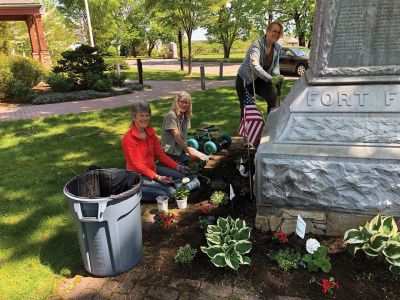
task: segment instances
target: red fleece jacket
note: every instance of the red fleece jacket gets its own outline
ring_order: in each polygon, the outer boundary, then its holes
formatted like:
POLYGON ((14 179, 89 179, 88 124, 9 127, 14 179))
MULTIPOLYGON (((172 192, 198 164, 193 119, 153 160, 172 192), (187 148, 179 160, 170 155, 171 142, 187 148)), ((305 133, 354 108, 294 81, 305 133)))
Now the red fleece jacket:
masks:
POLYGON ((121 142, 126 161, 126 169, 139 173, 153 180, 156 174, 155 156, 164 165, 172 169, 176 169, 179 164, 167 156, 160 145, 159 141, 153 128, 149 127, 145 128, 147 138, 144 139, 139 137, 138 130, 133 124, 131 129, 125 134, 121 142))

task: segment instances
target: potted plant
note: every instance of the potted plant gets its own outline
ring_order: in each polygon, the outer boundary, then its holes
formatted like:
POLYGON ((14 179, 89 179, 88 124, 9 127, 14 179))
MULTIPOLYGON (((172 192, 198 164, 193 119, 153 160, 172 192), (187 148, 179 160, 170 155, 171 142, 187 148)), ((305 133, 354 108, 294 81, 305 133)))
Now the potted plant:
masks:
POLYGON ((181 209, 185 209, 187 206, 187 200, 189 193, 189 191, 185 186, 181 186, 177 188, 173 195, 177 202, 178 208, 181 209))

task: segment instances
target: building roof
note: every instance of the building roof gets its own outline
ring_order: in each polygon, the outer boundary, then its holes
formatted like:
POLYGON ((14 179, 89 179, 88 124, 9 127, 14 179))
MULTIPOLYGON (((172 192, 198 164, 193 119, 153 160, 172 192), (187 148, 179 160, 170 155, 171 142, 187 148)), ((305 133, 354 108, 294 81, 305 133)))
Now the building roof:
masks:
POLYGON ((15 7, 23 7, 35 5, 39 5, 41 4, 39 0, 0 0, 0 6, 15 7))

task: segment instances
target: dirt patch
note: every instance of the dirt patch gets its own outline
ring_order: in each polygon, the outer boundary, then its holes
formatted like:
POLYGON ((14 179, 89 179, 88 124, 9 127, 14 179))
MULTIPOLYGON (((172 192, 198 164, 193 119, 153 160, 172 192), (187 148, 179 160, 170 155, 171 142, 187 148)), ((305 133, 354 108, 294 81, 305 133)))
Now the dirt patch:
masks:
MULTIPOLYGON (((220 207, 211 205, 208 201, 212 192, 210 186, 203 183, 200 189, 190 195, 188 209, 178 212, 175 228, 167 232, 161 232, 153 223, 145 225, 143 231, 143 242, 150 255, 155 256, 153 268, 161 275, 168 277, 197 280, 201 280, 221 286, 233 286, 256 292, 266 299, 271 295, 279 295, 315 299, 400 299, 399 280, 390 273, 386 264, 373 260, 369 260, 361 253, 354 258, 348 252, 341 238, 316 237, 320 242, 328 247, 331 259, 332 269, 328 275, 322 272, 311 273, 301 266, 297 269, 286 272, 278 268, 277 264, 267 257, 266 252, 272 249, 277 250, 282 247, 272 240, 272 232, 265 233, 255 229, 252 230, 251 239, 253 246, 250 256, 252 260, 252 266, 241 266, 237 272, 227 268, 217 268, 211 264, 208 257, 200 251, 199 247, 206 244, 204 233, 198 226, 198 220, 202 213, 201 208, 206 206, 210 214, 217 217, 230 215, 234 218, 243 218, 249 227, 254 227, 256 211, 256 203, 246 191, 248 184, 248 178, 241 177, 236 168, 236 161, 246 152, 239 148, 233 148, 228 151, 224 150, 218 155, 214 159, 202 173, 212 180, 219 179, 233 186, 236 196, 233 203, 220 207), (177 250, 186 243, 199 250, 191 266, 181 266, 174 263, 173 259, 177 250), (310 282, 312 275, 318 280, 332 276, 340 283, 340 288, 335 290, 333 295, 322 293, 322 289, 318 284, 310 282)), ((305 241, 291 234, 285 247, 292 247, 304 253, 305 241)), ((230 192, 228 187, 225 192, 230 192)), ((151 276, 145 280, 151 280, 151 276)))

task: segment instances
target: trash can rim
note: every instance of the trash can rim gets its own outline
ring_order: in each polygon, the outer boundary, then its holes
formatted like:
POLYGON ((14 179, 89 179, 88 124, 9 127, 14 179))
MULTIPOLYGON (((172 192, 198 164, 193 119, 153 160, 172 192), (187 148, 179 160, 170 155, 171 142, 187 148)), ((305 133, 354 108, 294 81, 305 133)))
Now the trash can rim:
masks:
MULTIPOLYGON (((141 192, 141 188, 142 182, 143 181, 142 177, 139 173, 133 172, 135 171, 125 170, 128 172, 137 174, 139 178, 139 182, 132 187, 132 188, 125 191, 117 195, 110 195, 106 197, 97 197, 91 198, 79 196, 73 194, 68 191, 67 187, 73 180, 77 180, 82 174, 75 176, 68 181, 64 186, 63 191, 64 195, 71 199, 78 201, 85 202, 97 201, 98 202, 107 202, 111 200, 118 200, 126 198, 132 196, 141 192)), ((105 170, 103 169, 97 169, 100 170, 105 170)))

